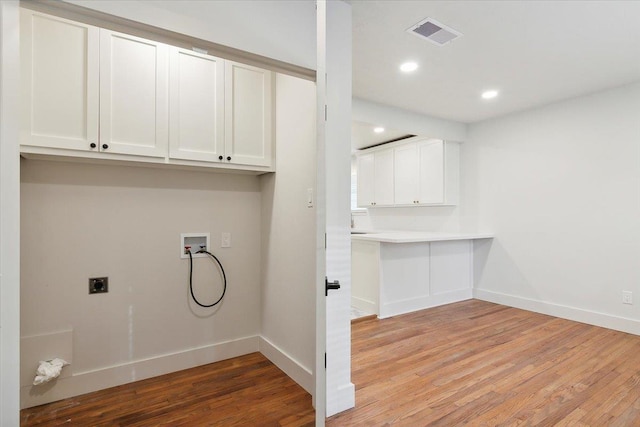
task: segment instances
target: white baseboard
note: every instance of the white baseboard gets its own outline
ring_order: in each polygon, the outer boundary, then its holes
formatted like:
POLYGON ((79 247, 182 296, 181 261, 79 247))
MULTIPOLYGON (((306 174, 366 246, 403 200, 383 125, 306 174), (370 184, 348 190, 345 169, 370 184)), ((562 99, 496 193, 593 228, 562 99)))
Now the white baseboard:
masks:
POLYGON ((352 295, 351 300, 351 305, 356 308, 367 313, 377 313, 378 309, 377 304, 371 301, 356 297, 352 295))
POLYGON ((329 417, 336 414, 355 407, 355 387, 353 383, 348 383, 328 393, 326 405, 327 405, 327 409, 326 416, 329 417))
POLYGON ((397 301, 389 302, 381 305, 378 317, 381 319, 425 309, 456 302, 467 300, 473 298, 473 294, 471 289, 464 289, 449 292, 397 301))
POLYGON ((474 289, 474 298, 485 301, 492 302, 539 313, 606 328, 633 334, 640 335, 640 321, 636 320, 588 310, 532 299, 507 294, 479 289, 474 289))
POLYGON ((259 351, 268 359, 310 394, 314 395, 314 378, 312 372, 303 366, 292 357, 265 338, 261 336, 259 339, 259 351))
POLYGON ((259 351, 259 336, 253 336, 230 341, 224 342, 136 361, 115 366, 84 372, 74 372, 72 376, 64 378, 59 378, 50 382, 37 386, 30 385, 21 387, 21 408, 31 407, 87 393, 136 381, 227 359, 259 351))

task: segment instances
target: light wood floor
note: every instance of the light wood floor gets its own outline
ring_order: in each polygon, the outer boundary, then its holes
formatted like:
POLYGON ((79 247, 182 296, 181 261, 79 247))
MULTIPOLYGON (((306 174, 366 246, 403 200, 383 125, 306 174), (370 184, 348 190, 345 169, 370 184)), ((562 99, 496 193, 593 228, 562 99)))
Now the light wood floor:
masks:
POLYGON ((21 426, 52 426, 63 425, 88 427, 113 426, 314 426, 315 413, 311 405, 311 397, 298 385, 258 352, 249 355, 116 387, 28 409, 21 410, 21 426))
POLYGON ((352 325, 352 380, 356 387, 356 408, 332 417, 327 426, 367 425, 372 426, 456 426, 466 424, 476 426, 516 425, 567 426, 640 426, 640 337, 480 301, 471 300, 384 320, 369 320, 352 325))
MULTIPOLYGON (((384 320, 366 319, 352 325, 352 379, 356 387, 356 408, 334 416, 327 421, 328 427, 357 426, 454 426, 466 424, 474 426, 516 425, 565 426, 640 426, 640 337, 475 300, 471 300, 384 320)), ((206 426, 313 426, 314 415, 309 395, 258 353, 21 411, 22 425, 133 426, 206 426)))

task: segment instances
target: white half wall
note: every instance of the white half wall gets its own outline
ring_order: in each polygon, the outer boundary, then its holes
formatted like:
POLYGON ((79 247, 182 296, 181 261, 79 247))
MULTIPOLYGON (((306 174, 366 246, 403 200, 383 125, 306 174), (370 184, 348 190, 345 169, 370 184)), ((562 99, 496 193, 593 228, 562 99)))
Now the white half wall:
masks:
POLYGON ((277 159, 277 173, 261 175, 260 180, 262 192, 261 216, 262 226, 261 352, 311 394, 313 394, 313 375, 315 356, 315 286, 316 209, 315 205, 316 147, 315 143, 316 125, 315 83, 286 75, 276 74, 275 131, 277 159), (312 206, 308 205, 308 190, 312 192, 312 206))
MULTIPOLYGON (((21 333, 23 337, 42 337, 62 331, 72 331, 72 340, 64 339, 58 348, 72 355, 72 364, 65 368, 71 375, 58 386, 31 386, 25 381, 22 392, 22 407, 29 406, 259 350, 257 337, 260 333, 261 233, 260 207, 261 201, 259 177, 246 175, 34 160, 23 160, 21 190, 21 333), (192 301, 189 291, 189 260, 181 258, 180 233, 211 233, 211 251, 223 264, 229 284, 222 304, 212 308, 201 308, 192 301), (88 278, 109 277, 109 293, 92 295, 88 294, 88 278), (222 232, 231 232, 232 247, 221 248, 222 232)), ((207 258, 195 258, 193 266, 194 294, 206 304, 217 299, 222 291, 222 278, 214 262, 207 258)), ((38 361, 54 357, 46 340, 30 339, 21 357, 24 368, 34 372, 38 361)))
POLYGON ((19 426, 19 408, 20 308, 20 197, 18 128, 19 84, 19 26, 18 1, 0 1, 0 379, 0 426, 19 426))
POLYGON ((462 150, 462 194, 466 202, 461 208, 461 219, 465 226, 489 230, 495 234, 493 242, 476 248, 476 297, 639 334, 640 330, 640 188, 640 83, 614 89, 558 103, 498 119, 470 125, 468 139, 462 150), (636 300, 633 305, 622 304, 622 291, 632 291, 636 300))

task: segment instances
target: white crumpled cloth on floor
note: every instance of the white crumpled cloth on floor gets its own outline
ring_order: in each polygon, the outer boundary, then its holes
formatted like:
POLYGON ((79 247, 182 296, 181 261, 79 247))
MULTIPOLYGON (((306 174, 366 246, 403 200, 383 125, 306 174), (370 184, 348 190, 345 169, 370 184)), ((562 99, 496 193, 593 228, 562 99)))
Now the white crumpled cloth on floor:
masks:
POLYGON ((33 385, 37 385, 45 383, 50 381, 55 378, 59 376, 63 367, 69 365, 69 363, 62 359, 58 358, 54 358, 54 359, 46 361, 40 361, 38 367, 36 371, 36 376, 33 382, 33 385))

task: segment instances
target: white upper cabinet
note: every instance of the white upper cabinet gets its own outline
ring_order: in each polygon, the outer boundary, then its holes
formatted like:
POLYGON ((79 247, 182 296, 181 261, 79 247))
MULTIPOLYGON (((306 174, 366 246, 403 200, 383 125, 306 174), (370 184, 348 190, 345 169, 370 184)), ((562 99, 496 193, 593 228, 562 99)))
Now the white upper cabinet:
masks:
POLYGON ((123 34, 100 29, 100 150, 124 154, 159 157, 166 157, 168 137, 168 46, 163 44, 123 34))
POLYGON ((258 166, 271 166, 273 153, 273 120, 272 116, 273 106, 273 72, 255 67, 226 60, 225 83, 225 149, 224 160, 231 163, 258 166))
POLYGON ((357 160, 358 175, 357 202, 359 207, 390 206, 394 204, 394 155, 392 150, 385 150, 359 156, 357 160))
POLYGON ((441 140, 428 140, 417 144, 419 159, 419 189, 416 200, 416 204, 443 204, 446 202, 445 197, 445 148, 445 143, 441 140))
POLYGON ((418 142, 419 155, 420 159, 420 173, 419 177, 420 185, 420 190, 418 198, 418 204, 425 205, 457 205, 459 201, 460 171, 460 143, 430 139, 418 142))
POLYGON ((170 55, 170 157, 176 159, 215 162, 223 161, 225 152, 224 137, 224 60, 210 56, 183 49, 172 47, 170 55))
POLYGON ((89 150, 91 145, 97 146, 98 138, 99 71, 99 28, 27 10, 20 9, 21 63, 22 74, 21 83, 21 122, 20 143, 24 146, 62 148, 72 150, 89 150))
POLYGON ((395 206, 456 205, 459 201, 459 144, 435 139, 413 138, 409 141, 400 142, 381 148, 377 148, 372 152, 361 154, 358 158, 358 207, 395 206))
POLYGON ((445 204, 445 177, 444 173, 445 159, 444 142, 440 140, 430 139, 424 141, 414 142, 394 148, 395 158, 395 181, 394 188, 396 205, 445 204))
POLYGON ((394 156, 392 151, 382 151, 375 154, 375 206, 390 206, 394 204, 394 156))
POLYGON ((408 205, 415 204, 419 193, 419 183, 418 179, 420 167, 420 161, 418 155, 418 149, 417 144, 411 143, 394 149, 394 187, 395 203, 399 205, 408 205))
POLYGON ((80 157, 190 166, 248 170, 260 173, 274 170, 274 72, 118 32, 83 24, 21 8, 21 28, 22 110, 20 143, 22 154, 80 157))
POLYGON ((374 205, 375 199, 375 191, 374 187, 375 181, 375 172, 374 153, 362 155, 357 157, 357 203, 358 207, 369 207, 374 205))

